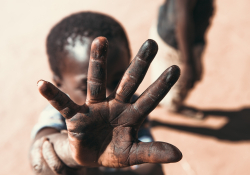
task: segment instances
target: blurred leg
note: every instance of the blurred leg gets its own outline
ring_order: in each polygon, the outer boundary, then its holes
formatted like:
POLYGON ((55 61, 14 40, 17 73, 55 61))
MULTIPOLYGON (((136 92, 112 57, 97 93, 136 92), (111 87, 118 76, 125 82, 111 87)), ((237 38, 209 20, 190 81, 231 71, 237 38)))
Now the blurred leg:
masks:
MULTIPOLYGON (((151 79, 152 83, 169 67, 173 65, 178 65, 182 71, 183 66, 184 66, 181 61, 180 56, 180 52, 163 41, 158 34, 157 29, 156 22, 151 28, 149 38, 151 38, 157 42, 159 49, 157 54, 155 58, 151 64, 151 79)), ((182 103, 186 96, 188 90, 185 90, 185 87, 182 87, 180 82, 178 80, 176 83, 171 89, 165 97, 160 103, 160 105, 161 105, 168 110, 176 112, 182 104, 182 103)))

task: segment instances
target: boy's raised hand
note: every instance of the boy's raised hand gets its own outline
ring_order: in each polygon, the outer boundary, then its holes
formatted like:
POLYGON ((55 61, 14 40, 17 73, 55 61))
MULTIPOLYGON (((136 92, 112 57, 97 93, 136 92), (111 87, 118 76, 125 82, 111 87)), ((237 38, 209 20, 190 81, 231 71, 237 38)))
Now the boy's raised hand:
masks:
POLYGON ((152 40, 147 40, 142 46, 137 55, 133 60, 123 76, 117 88, 110 96, 106 98, 106 61, 108 46, 108 42, 106 38, 102 37, 98 37, 93 42, 91 48, 91 57, 89 62, 88 79, 88 86, 86 103, 81 106, 76 104, 65 94, 50 83, 42 80, 38 82, 38 87, 40 92, 66 119, 70 152, 76 162, 83 166, 90 166, 123 167, 145 163, 166 163, 179 161, 182 156, 181 152, 174 146, 170 144, 162 142, 150 142, 146 143, 138 141, 137 133, 142 123, 146 117, 158 104, 178 79, 180 74, 180 69, 176 66, 172 66, 165 71, 134 103, 130 103, 130 99, 140 84, 144 77, 150 64, 157 52, 158 48, 157 44, 152 40))

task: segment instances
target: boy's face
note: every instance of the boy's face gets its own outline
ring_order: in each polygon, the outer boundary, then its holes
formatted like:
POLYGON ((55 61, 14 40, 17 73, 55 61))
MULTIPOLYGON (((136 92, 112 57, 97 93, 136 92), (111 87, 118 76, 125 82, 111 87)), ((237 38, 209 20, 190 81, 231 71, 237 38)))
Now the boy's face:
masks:
MULTIPOLYGON (((63 92, 67 93, 74 102, 80 105, 84 104, 86 99, 87 89, 87 77, 89 60, 90 56, 90 52, 91 44, 94 39, 95 38, 85 37, 80 38, 76 38, 75 41, 74 46, 71 44, 66 45, 64 49, 66 51, 64 55, 62 60, 64 61, 63 66, 61 73, 62 75, 62 79, 53 81, 60 81, 55 84, 60 84, 60 88, 63 92)), ((129 57, 126 48, 121 44, 113 40, 112 45, 109 49, 107 61, 107 95, 109 95, 115 88, 121 79, 123 74, 127 68, 129 64, 129 57)))

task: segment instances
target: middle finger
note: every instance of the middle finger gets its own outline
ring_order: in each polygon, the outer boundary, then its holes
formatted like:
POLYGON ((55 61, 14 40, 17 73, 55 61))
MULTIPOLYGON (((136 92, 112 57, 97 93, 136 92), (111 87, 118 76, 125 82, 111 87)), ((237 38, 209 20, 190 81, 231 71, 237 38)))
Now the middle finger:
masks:
POLYGON ((142 45, 138 53, 134 59, 132 61, 130 65, 123 76, 123 77, 116 92, 116 99, 123 102, 129 102, 131 97, 132 97, 135 92, 142 81, 147 71, 149 66, 156 54, 158 50, 158 46, 156 42, 153 40, 149 39, 142 45))
POLYGON ((89 64, 88 74, 87 91, 87 96, 86 103, 95 103, 103 101, 106 97, 106 78, 107 74, 106 65, 107 61, 106 56, 107 58, 108 43, 107 39, 104 37, 97 37, 92 43, 91 50, 91 54, 89 64))

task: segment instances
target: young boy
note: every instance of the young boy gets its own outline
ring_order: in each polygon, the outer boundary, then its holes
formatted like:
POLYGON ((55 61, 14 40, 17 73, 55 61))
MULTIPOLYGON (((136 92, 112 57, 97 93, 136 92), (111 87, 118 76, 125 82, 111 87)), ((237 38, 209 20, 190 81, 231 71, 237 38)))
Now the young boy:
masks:
POLYGON ((179 66, 182 71, 182 75, 170 92, 161 102, 164 107, 173 112, 182 112, 198 118, 203 115, 194 111, 189 111, 183 108, 183 102, 196 82, 200 80, 202 75, 202 71, 201 56, 205 43, 204 35, 209 25, 211 17, 213 13, 213 0, 168 0, 159 8, 159 15, 157 23, 151 29, 150 34, 150 38, 154 39, 159 44, 159 52, 152 65, 152 82, 168 67, 174 64, 179 66))
MULTIPOLYGON (((87 12, 74 14, 66 18, 53 27, 47 39, 47 52, 51 69, 53 73, 53 80, 57 87, 68 95, 68 97, 48 82, 41 81, 38 83, 39 89, 42 94, 55 107, 49 106, 41 113, 39 121, 34 128, 32 132, 32 137, 34 140, 30 153, 31 157, 31 162, 36 174, 59 174, 62 172, 65 174, 78 174, 76 173, 98 174, 103 173, 98 169, 86 169, 86 167, 101 167, 99 166, 118 168, 149 162, 153 163, 172 162, 178 161, 181 157, 179 150, 170 144, 164 144, 156 143, 156 146, 151 145, 156 151, 159 146, 165 148, 168 156, 164 158, 158 158, 162 155, 154 156, 154 151, 152 151, 152 160, 142 160, 136 162, 135 158, 129 158, 132 153, 124 154, 128 148, 132 149, 131 144, 143 142, 153 142, 146 118, 147 112, 140 115, 141 119, 126 126, 129 122, 129 118, 137 116, 131 109, 127 111, 125 110, 130 103, 137 102, 137 97, 133 95, 144 76, 149 65, 157 51, 157 46, 155 42, 151 41, 147 41, 142 47, 137 57, 147 61, 135 62, 134 68, 127 70, 130 74, 137 73, 129 77, 123 76, 127 69, 130 59, 130 52, 128 42, 124 31, 120 24, 110 17, 102 14, 87 12), (115 158, 114 154, 122 159, 124 155, 129 162, 121 164, 121 160, 115 158), (117 153, 117 145, 125 152, 117 153), (109 45, 105 38, 101 37, 94 39, 98 36, 104 36, 108 39, 109 45), (60 132, 67 129, 68 135, 60 132), (121 91, 114 96, 115 91, 121 91), (115 141, 118 143, 109 147, 115 141), (120 86, 116 87, 121 79, 120 86), (122 115, 127 115, 125 120, 122 115), (124 142, 125 137, 129 138, 124 142), (125 146, 123 143, 130 143, 125 146), (121 104, 127 104, 122 107, 121 104), (109 96, 107 101, 106 96, 109 96)), ((128 174, 143 174, 146 168, 150 175, 152 171, 159 174, 163 174, 159 164, 145 164, 138 167, 129 168, 122 170, 119 174, 123 173, 128 174)), ((171 82, 159 93, 166 93, 178 77, 179 69, 175 67, 169 70, 171 75, 169 75, 171 82)), ((104 168, 104 174, 116 174, 119 169, 104 168)), ((163 94, 155 99, 154 105, 163 94)), ((154 106, 147 110, 153 111, 154 106)))

